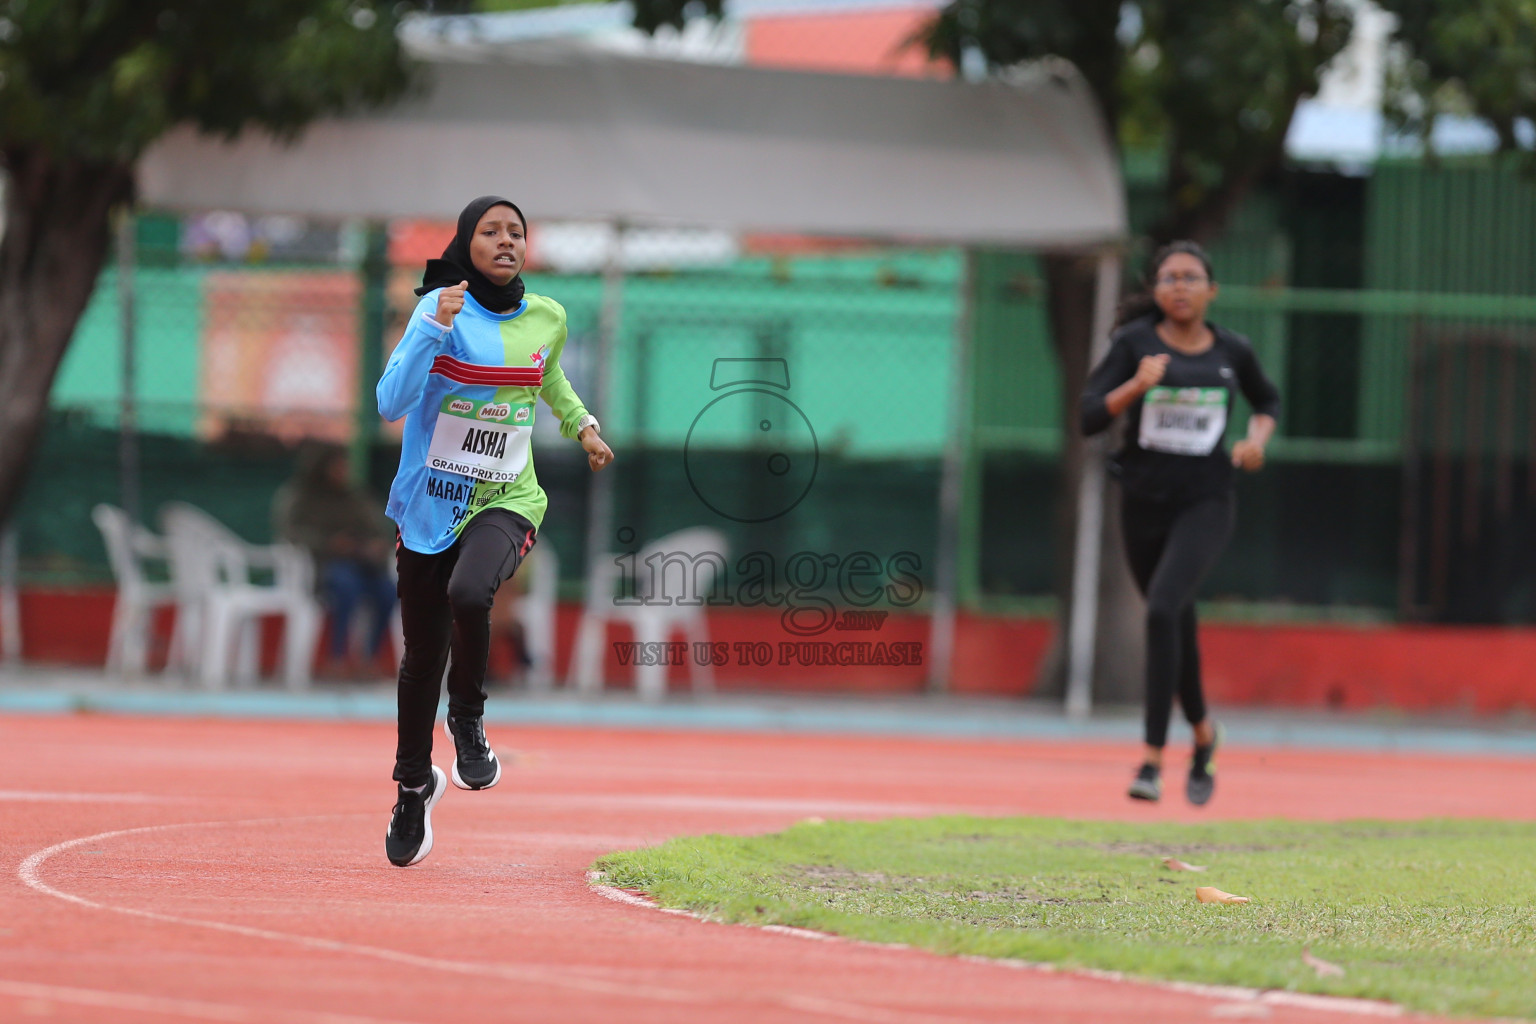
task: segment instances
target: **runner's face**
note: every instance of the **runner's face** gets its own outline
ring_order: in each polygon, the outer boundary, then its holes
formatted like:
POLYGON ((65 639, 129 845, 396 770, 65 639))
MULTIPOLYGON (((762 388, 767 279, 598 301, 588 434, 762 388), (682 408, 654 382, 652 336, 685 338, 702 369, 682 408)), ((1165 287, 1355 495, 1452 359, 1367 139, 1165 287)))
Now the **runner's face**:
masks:
POLYGON ((526 257, 526 237, 525 226, 515 211, 506 206, 498 205, 490 208, 479 220, 469 246, 471 261, 476 270, 496 285, 506 285, 521 271, 526 257))
POLYGON ((1154 280, 1153 298, 1167 319, 1177 324, 1198 323, 1203 321, 1205 312, 1216 293, 1216 286, 1210 279, 1201 260, 1191 254, 1179 252, 1168 256, 1158 268, 1154 280))

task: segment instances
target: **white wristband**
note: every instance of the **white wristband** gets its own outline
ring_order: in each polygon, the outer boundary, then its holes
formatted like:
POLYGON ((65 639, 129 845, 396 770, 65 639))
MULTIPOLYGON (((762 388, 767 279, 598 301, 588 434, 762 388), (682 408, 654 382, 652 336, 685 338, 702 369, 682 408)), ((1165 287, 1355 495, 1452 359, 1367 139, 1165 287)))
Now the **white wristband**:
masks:
POLYGON ((600 434, 600 426, 596 417, 589 413, 582 416, 577 422, 575 430, 576 436, 579 438, 582 432, 590 426, 600 434))

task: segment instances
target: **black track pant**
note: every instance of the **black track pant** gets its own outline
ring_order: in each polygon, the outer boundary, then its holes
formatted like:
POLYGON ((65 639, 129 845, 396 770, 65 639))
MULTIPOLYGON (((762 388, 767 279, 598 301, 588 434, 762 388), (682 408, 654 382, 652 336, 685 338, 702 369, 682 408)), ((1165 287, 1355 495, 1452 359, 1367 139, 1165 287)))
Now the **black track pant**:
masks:
POLYGON ((1207 717, 1202 687, 1195 606, 1196 591, 1230 538, 1234 518, 1233 499, 1228 494, 1177 504, 1146 500, 1126 494, 1122 507, 1122 529, 1131 571, 1147 602, 1145 743, 1158 749, 1165 745, 1175 691, 1190 725, 1198 725, 1207 717))
POLYGON ((487 509, 473 516, 453 546, 437 554, 423 554, 397 546, 398 587, 405 645, 398 683, 398 743, 394 779, 407 786, 421 786, 430 781, 433 732, 445 666, 452 655, 448 677, 449 713, 457 717, 480 717, 486 698, 484 684, 490 638, 489 615, 498 587, 513 575, 535 541, 535 528, 523 517, 504 509, 487 509))

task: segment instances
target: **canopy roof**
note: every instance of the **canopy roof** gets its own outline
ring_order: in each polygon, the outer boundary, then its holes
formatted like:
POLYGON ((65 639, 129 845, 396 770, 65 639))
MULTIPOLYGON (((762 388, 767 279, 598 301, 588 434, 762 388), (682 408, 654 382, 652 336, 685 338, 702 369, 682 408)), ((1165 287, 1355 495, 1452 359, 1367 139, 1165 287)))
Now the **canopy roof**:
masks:
POLYGON ((1122 237, 1126 228, 1119 168, 1090 95, 1069 65, 1040 69, 1013 82, 976 83, 796 72, 649 59, 545 44, 507 49, 492 62, 428 64, 426 90, 386 111, 315 123, 292 145, 252 132, 231 143, 182 128, 155 144, 140 164, 141 197, 154 206, 336 217, 452 217, 471 196, 507 194, 535 220, 620 220, 626 223, 1068 248, 1122 237))

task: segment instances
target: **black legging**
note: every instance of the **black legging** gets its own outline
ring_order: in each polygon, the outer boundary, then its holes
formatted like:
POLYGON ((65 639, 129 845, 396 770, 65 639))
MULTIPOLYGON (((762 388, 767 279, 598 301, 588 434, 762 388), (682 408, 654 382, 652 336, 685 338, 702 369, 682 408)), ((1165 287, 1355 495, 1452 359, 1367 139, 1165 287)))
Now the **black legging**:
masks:
POLYGON ((430 782, 432 739, 445 664, 453 652, 448 677, 449 713, 457 717, 482 716, 486 698, 484 683, 490 638, 489 615, 499 585, 513 575, 535 541, 535 529, 524 517, 503 509, 488 509, 472 517, 453 546, 437 554, 423 554, 397 546, 398 585, 405 645, 398 683, 398 742, 394 780, 412 787, 430 782))
POLYGON ((1158 748, 1165 746, 1175 686, 1187 720, 1195 726, 1206 718, 1197 637, 1195 602, 1197 589, 1230 538, 1234 515, 1231 495, 1208 497, 1187 503, 1166 503, 1125 495, 1122 506, 1122 530, 1131 571, 1147 602, 1145 743, 1158 748))

